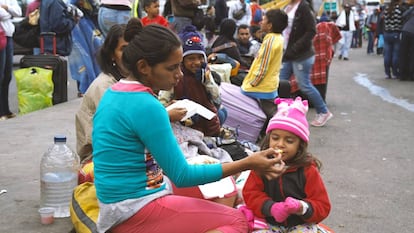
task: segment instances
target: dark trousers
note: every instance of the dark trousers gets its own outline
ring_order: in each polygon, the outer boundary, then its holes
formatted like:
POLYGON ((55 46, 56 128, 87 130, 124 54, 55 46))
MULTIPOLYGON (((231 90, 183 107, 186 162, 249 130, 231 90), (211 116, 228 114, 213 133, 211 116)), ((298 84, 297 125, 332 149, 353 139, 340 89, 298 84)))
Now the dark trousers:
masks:
MULTIPOLYGON (((260 135, 263 137, 265 136, 266 132, 265 132, 269 121, 275 114, 277 110, 277 106, 274 102, 274 99, 259 99, 259 104, 266 116, 266 120, 261 131, 260 135)), ((278 97, 281 98, 291 98, 291 89, 290 82, 286 80, 280 80, 279 82, 278 93, 278 97)))
POLYGON ((399 61, 400 69, 400 80, 407 80, 414 81, 414 42, 413 44, 414 38, 414 33, 407 32, 403 31, 402 34, 400 48, 400 57, 399 61))

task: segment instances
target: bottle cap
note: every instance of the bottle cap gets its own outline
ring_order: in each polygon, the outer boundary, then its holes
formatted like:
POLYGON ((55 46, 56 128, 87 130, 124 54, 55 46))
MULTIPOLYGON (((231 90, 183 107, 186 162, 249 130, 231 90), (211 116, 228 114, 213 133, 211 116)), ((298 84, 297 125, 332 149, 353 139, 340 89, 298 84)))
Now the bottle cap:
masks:
POLYGON ((66 136, 64 135, 55 135, 54 140, 56 142, 66 142, 66 136))

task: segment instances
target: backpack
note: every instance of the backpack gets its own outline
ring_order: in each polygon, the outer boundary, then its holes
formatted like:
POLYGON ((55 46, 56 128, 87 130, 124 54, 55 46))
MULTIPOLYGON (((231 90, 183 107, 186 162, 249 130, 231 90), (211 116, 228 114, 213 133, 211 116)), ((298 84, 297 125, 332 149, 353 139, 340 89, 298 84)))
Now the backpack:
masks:
POLYGON ((257 7, 255 11, 255 13, 253 19, 254 22, 257 23, 261 22, 263 18, 263 10, 258 7, 257 7))
POLYGON ((97 232, 97 227, 96 225, 99 213, 99 206, 98 201, 96 195, 96 190, 94 184, 90 182, 86 182, 79 185, 74 189, 72 199, 70 206, 70 217, 74 227, 75 232, 84 233, 93 233, 97 232))
POLYGON ((241 8, 242 9, 237 10, 233 12, 233 15, 232 15, 235 20, 240 20, 246 13, 246 5, 244 2, 241 8))

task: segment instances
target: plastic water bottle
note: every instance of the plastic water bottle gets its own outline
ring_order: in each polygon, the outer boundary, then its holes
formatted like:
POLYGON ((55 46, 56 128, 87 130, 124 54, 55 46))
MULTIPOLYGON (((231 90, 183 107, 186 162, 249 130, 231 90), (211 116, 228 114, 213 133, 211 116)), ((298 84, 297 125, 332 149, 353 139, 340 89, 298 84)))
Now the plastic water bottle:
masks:
POLYGON ((44 154, 41 160, 40 169, 41 191, 41 198, 40 203, 41 207, 51 207, 55 208, 54 217, 56 218, 69 217, 70 215, 69 208, 72 196, 73 189, 77 186, 78 172, 80 165, 80 160, 78 155, 70 148, 66 145, 66 136, 62 135, 58 135, 54 137, 54 143, 44 154))

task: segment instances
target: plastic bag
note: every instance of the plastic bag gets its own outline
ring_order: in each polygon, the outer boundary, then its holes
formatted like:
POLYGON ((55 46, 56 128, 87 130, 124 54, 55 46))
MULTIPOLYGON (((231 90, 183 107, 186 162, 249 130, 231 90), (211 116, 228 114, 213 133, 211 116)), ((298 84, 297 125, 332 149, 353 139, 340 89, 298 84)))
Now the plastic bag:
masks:
POLYGON ((27 68, 22 68, 14 71, 14 76, 15 74, 18 96, 18 100, 19 114, 24 114, 41 109, 52 106, 52 96, 54 87, 52 79, 53 72, 52 70, 36 67, 29 67, 27 68))

